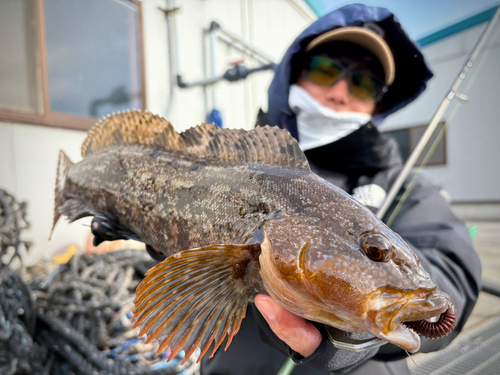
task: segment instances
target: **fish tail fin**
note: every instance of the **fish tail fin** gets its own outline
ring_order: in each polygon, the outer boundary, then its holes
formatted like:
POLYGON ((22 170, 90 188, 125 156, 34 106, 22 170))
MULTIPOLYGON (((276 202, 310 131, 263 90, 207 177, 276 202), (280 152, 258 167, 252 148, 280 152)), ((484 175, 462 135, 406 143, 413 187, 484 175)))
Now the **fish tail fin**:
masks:
POLYGON ((55 227, 61 215, 60 208, 64 202, 63 192, 67 174, 69 170, 74 164, 64 152, 65 151, 60 150, 59 154, 57 170, 55 189, 54 208, 54 215, 53 224, 49 238, 50 240, 55 227))

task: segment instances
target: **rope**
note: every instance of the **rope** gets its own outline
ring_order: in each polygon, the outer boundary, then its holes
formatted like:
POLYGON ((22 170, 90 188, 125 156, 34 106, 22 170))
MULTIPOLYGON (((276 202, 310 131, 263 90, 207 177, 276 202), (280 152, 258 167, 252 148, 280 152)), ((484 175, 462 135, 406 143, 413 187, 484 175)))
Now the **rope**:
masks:
POLYGON ((74 255, 67 264, 61 265, 49 272, 42 263, 28 268, 13 269, 13 259, 18 259, 22 267, 22 247, 29 248, 29 243, 20 239, 23 230, 29 227, 26 217, 26 204, 17 202, 13 196, 0 189, 0 374, 19 375, 58 375, 121 374, 148 375, 199 374, 199 365, 195 363, 197 355, 192 356, 181 367, 182 353, 169 363, 165 362, 166 352, 156 356, 158 343, 145 344, 144 339, 137 338, 138 330, 132 330, 131 323, 133 303, 136 288, 149 268, 156 264, 144 250, 126 250, 88 256, 74 255))

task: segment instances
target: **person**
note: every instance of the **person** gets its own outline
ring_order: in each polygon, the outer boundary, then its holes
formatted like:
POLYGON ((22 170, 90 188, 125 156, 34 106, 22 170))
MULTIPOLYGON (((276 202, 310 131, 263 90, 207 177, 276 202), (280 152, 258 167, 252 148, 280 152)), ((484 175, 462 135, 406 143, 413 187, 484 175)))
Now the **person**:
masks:
MULTIPOLYGON (((422 54, 405 32, 397 19, 389 10, 357 4, 343 7, 322 17, 312 24, 292 43, 278 67, 269 89, 269 106, 267 114, 260 111, 257 125, 275 125, 288 130, 297 139, 309 162, 311 170, 344 190, 374 211, 379 208, 402 167, 402 160, 395 142, 384 137, 376 127, 387 117, 419 97, 432 75, 422 54)), ((394 345, 388 344, 362 352, 337 349, 329 342, 323 325, 307 321, 285 310, 268 296, 260 294, 249 308, 240 330, 226 352, 219 350, 212 359, 202 359, 201 374, 276 374, 288 357, 300 365, 293 370, 293 374, 324 374, 332 372, 346 372, 350 374, 410 374, 406 361, 407 353, 394 345)), ((480 262, 471 242, 466 226, 455 217, 439 187, 420 176, 391 226, 413 249, 437 286, 449 295, 458 312, 456 329, 445 338, 437 340, 422 339, 420 352, 435 351, 448 345, 462 329, 473 308, 478 296, 481 271, 480 262)), ((401 198, 400 193, 383 220, 387 219, 401 198)), ((410 174, 402 189, 406 188, 412 179, 410 174)))

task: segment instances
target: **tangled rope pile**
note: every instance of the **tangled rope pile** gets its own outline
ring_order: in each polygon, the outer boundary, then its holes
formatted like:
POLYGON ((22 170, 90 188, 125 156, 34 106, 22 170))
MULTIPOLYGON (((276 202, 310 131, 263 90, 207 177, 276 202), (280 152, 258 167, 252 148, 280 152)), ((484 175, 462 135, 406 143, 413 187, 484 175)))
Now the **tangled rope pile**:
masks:
MULTIPOLYGON (((157 343, 145 344, 144 340, 137 338, 138 331, 131 328, 133 301, 136 287, 150 267, 155 264, 144 250, 125 250, 89 256, 73 256, 69 262, 54 269, 50 273, 40 272, 41 266, 14 271, 9 266, 14 256, 20 258, 18 252, 20 241, 19 236, 23 227, 13 221, 13 217, 6 216, 4 222, 13 223, 13 228, 19 228, 16 238, 7 236, 6 242, 1 231, 2 244, 16 244, 14 250, 2 247, 2 255, 11 254, 8 264, 0 262, 0 374, 5 375, 36 375, 141 374, 161 375, 174 374, 192 375, 199 372, 199 367, 195 363, 197 357, 193 356, 181 367, 182 354, 167 364, 165 360, 167 352, 156 356, 157 343)), ((18 215, 15 209, 1 211, 18 215)), ((25 211, 18 217, 25 221, 25 211)))
POLYGON ((21 239, 21 232, 30 227, 30 225, 26 218, 26 210, 27 206, 26 202, 17 202, 13 196, 4 190, 0 188, 0 264, 10 265, 15 259, 22 261, 20 252, 23 246, 27 252, 32 243, 21 239))
POLYGON ((22 281, 19 277, 12 272, 7 272, 7 268, 3 267, 3 273, 0 282, 0 373, 4 375, 23 374, 32 374, 37 372, 31 371, 35 368, 43 369, 40 374, 46 373, 43 365, 45 354, 43 348, 38 345, 34 340, 36 319, 36 313, 34 299, 32 292, 22 281))

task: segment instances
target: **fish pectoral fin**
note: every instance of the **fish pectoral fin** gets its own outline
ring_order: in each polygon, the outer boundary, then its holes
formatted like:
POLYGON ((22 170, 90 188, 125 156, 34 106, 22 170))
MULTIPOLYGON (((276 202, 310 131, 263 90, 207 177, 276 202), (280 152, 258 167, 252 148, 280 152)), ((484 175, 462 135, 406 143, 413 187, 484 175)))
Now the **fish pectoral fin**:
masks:
POLYGON ((167 256, 164 254, 158 249, 148 244, 146 244, 146 250, 151 257, 155 260, 157 261, 161 261, 165 260, 167 256))
POLYGON ((161 342, 157 353, 162 353, 168 346, 171 350, 168 361, 174 358, 181 348, 186 352, 184 362, 198 347, 202 348, 199 361, 211 345, 215 342, 211 357, 228 335, 226 349, 237 332, 245 315, 248 301, 255 292, 255 285, 258 275, 258 258, 260 254, 260 244, 250 245, 214 245, 182 251, 171 256, 148 271, 145 278, 137 288, 135 300, 133 325, 142 328, 138 336, 148 335, 146 344, 156 339, 161 342))
POLYGON ((126 227, 122 224, 115 218, 106 214, 96 213, 93 218, 91 224, 91 231, 94 236, 94 247, 101 243, 105 241, 112 241, 124 239, 125 240, 130 240, 130 239, 143 242, 141 238, 131 230, 126 227))
POLYGON ((65 201, 63 205, 59 208, 59 212, 63 215, 67 217, 67 218, 70 223, 80 219, 88 216, 92 216, 97 213, 76 198, 72 198, 65 201))

